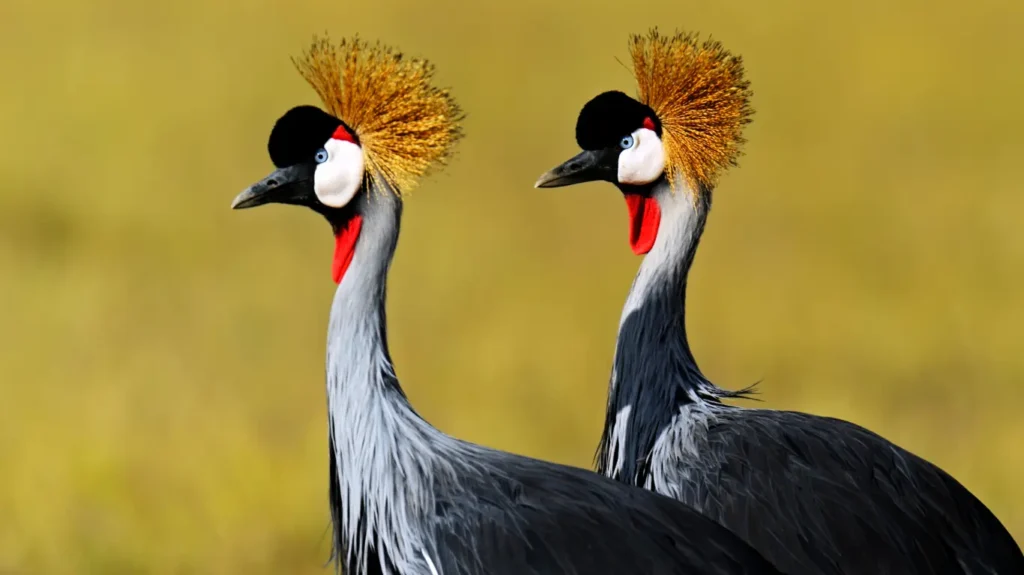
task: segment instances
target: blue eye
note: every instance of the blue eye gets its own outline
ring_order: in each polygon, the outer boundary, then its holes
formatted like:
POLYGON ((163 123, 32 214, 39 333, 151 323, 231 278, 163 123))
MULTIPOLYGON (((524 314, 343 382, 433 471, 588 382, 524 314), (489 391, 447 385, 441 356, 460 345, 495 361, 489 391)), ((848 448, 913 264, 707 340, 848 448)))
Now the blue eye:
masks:
POLYGON ((632 135, 628 135, 623 137, 620 143, 621 148, 626 149, 633 147, 634 143, 634 139, 632 135))
POLYGON ((315 159, 316 163, 321 164, 328 160, 328 152, 324 149, 319 149, 315 155, 315 159))

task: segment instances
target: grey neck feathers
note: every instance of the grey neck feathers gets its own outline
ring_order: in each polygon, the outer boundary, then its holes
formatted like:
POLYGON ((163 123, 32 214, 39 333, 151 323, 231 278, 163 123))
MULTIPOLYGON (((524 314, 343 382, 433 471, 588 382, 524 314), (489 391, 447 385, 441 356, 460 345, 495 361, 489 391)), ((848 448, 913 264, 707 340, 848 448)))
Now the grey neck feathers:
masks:
POLYGON ((688 274, 710 209, 711 190, 702 190, 699 196, 682 184, 673 191, 663 179, 651 191, 661 210, 661 221, 654 246, 645 257, 635 278, 622 313, 610 385, 608 407, 603 435, 597 453, 598 471, 640 485, 646 481, 651 453, 658 437, 682 408, 688 405, 718 404, 720 399, 734 394, 716 386, 705 378, 694 359, 687 341, 685 321, 685 299, 688 274))
POLYGON ((398 238, 402 203, 394 194, 373 192, 358 196, 363 222, 351 264, 336 291, 330 315, 327 356, 327 388, 332 468, 331 495, 335 560, 348 573, 406 573, 419 571, 424 549, 431 548, 421 527, 427 514, 433 511, 431 485, 436 449, 450 440, 419 417, 410 406, 396 378, 387 345, 385 308, 386 278, 398 238))

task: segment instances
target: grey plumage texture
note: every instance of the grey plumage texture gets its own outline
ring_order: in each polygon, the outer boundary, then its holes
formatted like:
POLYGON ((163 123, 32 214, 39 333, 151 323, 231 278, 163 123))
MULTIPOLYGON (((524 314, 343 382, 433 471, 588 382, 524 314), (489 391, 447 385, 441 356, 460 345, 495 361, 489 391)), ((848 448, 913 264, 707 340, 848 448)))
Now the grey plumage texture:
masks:
POLYGON ((597 457, 599 472, 619 480, 645 487, 687 503, 743 537, 779 568, 791 573, 865 574, 1024 574, 1024 555, 998 519, 969 491, 941 469, 865 429, 846 421, 794 412, 739 408, 723 404, 722 399, 746 395, 717 388, 701 373, 687 343, 685 328, 685 293, 687 276, 710 206, 710 190, 694 195, 687 189, 670 190, 663 180, 652 189, 663 213, 657 241, 642 264, 623 310, 612 375, 606 424, 597 457))
POLYGON ((677 501, 604 478, 589 471, 549 463, 481 447, 449 437, 427 423, 412 409, 399 385, 388 351, 384 308, 386 276, 397 242, 402 203, 393 193, 360 193, 354 201, 364 221, 353 259, 335 294, 330 317, 327 356, 327 391, 329 410, 330 490, 335 563, 347 574, 438 575, 567 573, 572 574, 706 574, 779 573, 765 559, 729 531, 677 501))

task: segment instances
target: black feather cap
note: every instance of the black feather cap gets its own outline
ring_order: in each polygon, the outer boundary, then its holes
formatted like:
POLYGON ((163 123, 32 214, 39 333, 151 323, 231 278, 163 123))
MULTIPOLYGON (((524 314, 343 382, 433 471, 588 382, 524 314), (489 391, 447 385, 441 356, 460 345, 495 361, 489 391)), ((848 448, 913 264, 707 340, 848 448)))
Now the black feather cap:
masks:
POLYGON ((268 151, 271 159, 276 167, 281 168, 312 160, 318 150, 324 147, 339 126, 344 126, 353 138, 357 138, 354 131, 341 120, 315 106, 304 105, 292 108, 276 121, 268 142, 268 151))
POLYGON ((620 91, 607 91, 595 97, 585 104, 579 115, 576 126, 576 138, 578 146, 585 150, 595 150, 607 148, 616 145, 621 138, 642 127, 648 117, 654 124, 656 133, 661 137, 661 123, 653 109, 620 91))

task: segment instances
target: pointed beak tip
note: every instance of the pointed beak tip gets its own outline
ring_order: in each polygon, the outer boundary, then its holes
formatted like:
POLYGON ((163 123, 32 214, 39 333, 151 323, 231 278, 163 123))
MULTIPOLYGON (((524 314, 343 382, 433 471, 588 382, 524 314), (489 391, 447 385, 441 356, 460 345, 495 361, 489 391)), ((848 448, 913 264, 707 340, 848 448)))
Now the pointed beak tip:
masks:
POLYGON ((252 185, 243 190, 238 195, 234 196, 234 200, 231 201, 231 210, 244 210, 247 208, 252 208, 261 204, 260 199, 260 194, 257 190, 255 185, 252 185))
POLYGON ((253 191, 253 186, 244 190, 240 193, 232 200, 231 205, 232 210, 246 209, 255 205, 254 201, 258 196, 253 191))
POLYGON ((534 189, 540 189, 553 187, 557 187, 556 185, 552 185, 560 178, 558 176, 552 173, 552 171, 548 171, 539 177, 534 184, 534 189))
POLYGON ((615 157, 609 157, 608 150, 584 150, 572 158, 553 168, 544 173, 534 184, 535 188, 560 188, 587 182, 607 179, 611 182, 610 176, 614 174, 616 170, 610 165, 617 161, 617 151, 615 157))

